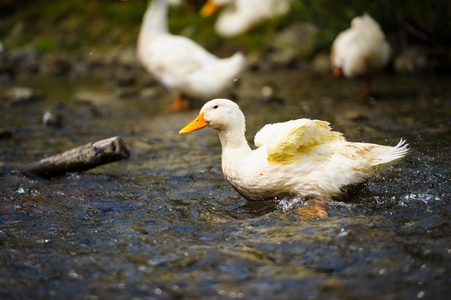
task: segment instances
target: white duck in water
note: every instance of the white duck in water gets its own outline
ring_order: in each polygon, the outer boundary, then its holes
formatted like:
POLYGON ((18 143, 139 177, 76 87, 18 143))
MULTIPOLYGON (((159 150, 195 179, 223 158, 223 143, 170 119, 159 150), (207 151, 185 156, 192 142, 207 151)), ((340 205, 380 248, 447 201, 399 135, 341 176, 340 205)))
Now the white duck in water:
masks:
POLYGON ((218 34, 229 37, 244 33, 253 26, 270 18, 284 14, 289 11, 289 4, 288 0, 208 0, 202 8, 201 15, 205 17, 208 17, 221 7, 224 7, 217 20, 215 25, 215 29, 218 34))
POLYGON ((332 74, 335 78, 342 74, 346 77, 350 78, 359 77, 365 77, 365 86, 363 94, 364 99, 368 98, 371 87, 371 76, 376 72, 384 68, 387 64, 390 58, 390 47, 385 38, 385 36, 378 23, 367 14, 362 15, 364 16, 354 18, 351 23, 351 27, 338 35, 333 44, 331 50, 330 62, 333 69, 332 74))
POLYGON ((331 130, 328 122, 317 120, 301 119, 266 125, 255 135, 255 144, 258 148, 252 151, 245 138, 245 117, 237 104, 227 99, 215 99, 206 103, 202 108, 198 117, 180 131, 180 134, 197 130, 208 126, 218 131, 222 147, 222 167, 225 178, 242 196, 249 200, 261 200, 288 197, 312 197, 328 198, 340 195, 343 187, 360 183, 391 165, 405 156, 409 149, 402 139, 395 147, 366 143, 355 143, 346 141, 342 134, 331 130))
POLYGON ((246 62, 245 57, 239 52, 228 58, 220 59, 186 37, 169 34, 167 23, 167 0, 151 0, 144 16, 137 43, 137 54, 140 61, 147 70, 168 89, 177 93, 176 101, 174 105, 174 109, 182 109, 184 97, 206 100, 220 95, 233 85, 234 80, 244 68, 246 62))

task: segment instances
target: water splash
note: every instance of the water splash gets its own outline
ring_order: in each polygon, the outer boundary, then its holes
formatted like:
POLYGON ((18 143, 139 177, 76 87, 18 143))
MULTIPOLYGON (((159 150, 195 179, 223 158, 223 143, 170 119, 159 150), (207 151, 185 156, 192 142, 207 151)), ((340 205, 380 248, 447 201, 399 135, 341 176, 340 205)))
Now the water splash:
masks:
POLYGON ((304 203, 303 198, 296 197, 296 198, 285 199, 281 199, 281 200, 276 199, 274 200, 279 201, 278 207, 284 211, 285 212, 290 210, 300 205, 305 206, 308 204, 306 203, 304 203))

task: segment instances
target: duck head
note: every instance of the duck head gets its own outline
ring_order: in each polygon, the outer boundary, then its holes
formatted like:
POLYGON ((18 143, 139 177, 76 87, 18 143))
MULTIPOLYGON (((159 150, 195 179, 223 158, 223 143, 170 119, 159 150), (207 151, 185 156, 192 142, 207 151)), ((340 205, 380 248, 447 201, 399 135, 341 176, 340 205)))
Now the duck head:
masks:
POLYGON ((219 131, 223 131, 232 130, 236 128, 241 128, 244 132, 245 122, 245 118, 238 105, 232 101, 227 99, 213 99, 205 104, 200 111, 199 115, 191 122, 178 132, 181 134, 195 131, 206 127, 210 127, 219 131))

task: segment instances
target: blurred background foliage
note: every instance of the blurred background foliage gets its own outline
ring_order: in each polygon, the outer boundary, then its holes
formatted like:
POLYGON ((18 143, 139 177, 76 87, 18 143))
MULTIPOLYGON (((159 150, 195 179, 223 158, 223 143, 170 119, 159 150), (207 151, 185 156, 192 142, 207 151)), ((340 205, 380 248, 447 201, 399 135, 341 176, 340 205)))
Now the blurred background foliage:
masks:
MULTIPOLYGON (((204 19, 198 15, 204 0, 184 0, 180 6, 172 6, 170 10, 169 25, 172 33, 188 36, 211 51, 228 52, 240 49, 247 51, 259 51, 268 47, 268 41, 278 32, 296 23, 307 22, 315 25, 319 29, 316 41, 316 52, 328 50, 337 34, 348 27, 352 18, 365 12, 373 16, 381 25, 395 51, 399 51, 411 45, 418 45, 426 47, 432 52, 450 55, 449 50, 451 43, 451 1, 447 0, 426 1, 422 0, 346 0, 291 0, 292 5, 289 13, 284 16, 270 20, 254 28, 248 33, 232 38, 223 38, 216 35, 213 29, 215 17, 204 19)), ((100 53, 116 50, 135 45, 142 17, 147 5, 147 0, 69 0, 65 1, 43 0, 0 0, 0 41, 5 49, 30 48, 45 53, 59 52, 80 54, 95 50, 100 53)))

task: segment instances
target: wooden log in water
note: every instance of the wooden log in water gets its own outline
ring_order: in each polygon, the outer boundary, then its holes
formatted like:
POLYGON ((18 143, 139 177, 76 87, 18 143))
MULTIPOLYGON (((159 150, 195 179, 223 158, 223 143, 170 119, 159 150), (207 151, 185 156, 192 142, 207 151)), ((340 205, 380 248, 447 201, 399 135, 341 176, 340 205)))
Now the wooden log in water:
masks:
POLYGON ((129 157, 130 153, 127 145, 122 138, 118 136, 84 145, 47 158, 42 159, 36 162, 26 164, 16 163, 4 163, 2 167, 2 172, 18 171, 25 174, 31 174, 48 179, 60 176, 67 173, 84 171, 101 165, 124 159, 129 157))

